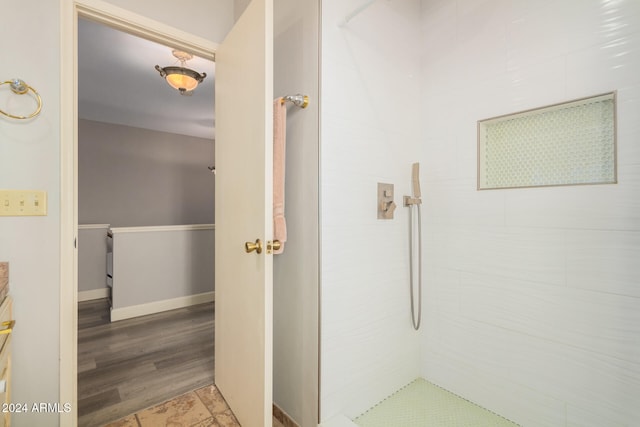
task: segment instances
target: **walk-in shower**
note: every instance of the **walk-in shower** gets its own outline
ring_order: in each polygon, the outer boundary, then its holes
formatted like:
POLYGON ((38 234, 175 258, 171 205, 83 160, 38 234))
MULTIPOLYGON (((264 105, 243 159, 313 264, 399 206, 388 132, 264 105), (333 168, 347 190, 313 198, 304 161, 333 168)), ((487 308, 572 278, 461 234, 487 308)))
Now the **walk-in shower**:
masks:
POLYGON ((409 208, 409 252, 410 274, 409 273, 411 312, 412 324, 416 331, 420 328, 422 313, 422 236, 421 217, 421 192, 419 178, 419 163, 412 164, 412 180, 413 196, 404 196, 404 206, 409 208), (417 287, 417 316, 415 310, 415 287, 417 287), (415 245, 414 238, 417 237, 417 260, 414 254, 415 245), (417 280, 414 273, 416 263, 417 265, 417 280), (414 209, 417 214, 415 220, 413 216, 414 209), (417 223, 417 227, 413 226, 417 223))
POLYGON ((640 131, 631 118, 637 116, 640 74, 629 72, 639 64, 640 27, 627 25, 638 15, 637 0, 606 2, 513 2, 461 0, 323 0, 321 6, 321 87, 320 154, 321 304, 320 417, 322 424, 340 416, 361 426, 442 426, 518 424, 524 426, 640 426, 640 409, 632 398, 640 394, 640 366, 637 361, 639 291, 640 211, 632 206, 640 187, 640 150, 634 148, 640 131), (395 184, 395 219, 377 218, 373 194, 376 182, 395 184), (595 185, 528 187, 560 174, 566 183, 583 172, 608 178, 595 185), (471 402, 489 411, 469 418, 464 402, 471 402), (593 100, 567 108, 539 108, 579 100, 593 100), (490 418, 491 412, 505 418, 481 423, 475 419, 490 418), (411 165, 415 162, 416 182, 412 190, 411 165), (570 142, 585 129, 590 137, 570 142), (576 156, 577 146, 590 148, 576 156))

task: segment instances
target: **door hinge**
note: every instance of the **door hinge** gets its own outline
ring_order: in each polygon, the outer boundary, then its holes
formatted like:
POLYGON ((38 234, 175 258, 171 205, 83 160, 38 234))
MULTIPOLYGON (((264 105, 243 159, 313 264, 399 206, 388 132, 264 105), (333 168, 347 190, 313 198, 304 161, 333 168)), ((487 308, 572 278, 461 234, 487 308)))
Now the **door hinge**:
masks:
POLYGON ((77 238, 78 237, 74 238, 74 248, 78 249, 77 248, 77 238))

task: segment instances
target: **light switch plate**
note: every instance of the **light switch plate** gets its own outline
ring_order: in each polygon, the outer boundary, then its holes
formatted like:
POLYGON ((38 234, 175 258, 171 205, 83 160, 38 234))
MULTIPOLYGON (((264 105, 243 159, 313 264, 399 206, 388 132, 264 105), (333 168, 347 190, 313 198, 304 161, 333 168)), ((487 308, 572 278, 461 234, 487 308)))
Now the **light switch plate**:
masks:
POLYGON ((47 192, 39 190, 0 190, 0 216, 47 216, 47 192))

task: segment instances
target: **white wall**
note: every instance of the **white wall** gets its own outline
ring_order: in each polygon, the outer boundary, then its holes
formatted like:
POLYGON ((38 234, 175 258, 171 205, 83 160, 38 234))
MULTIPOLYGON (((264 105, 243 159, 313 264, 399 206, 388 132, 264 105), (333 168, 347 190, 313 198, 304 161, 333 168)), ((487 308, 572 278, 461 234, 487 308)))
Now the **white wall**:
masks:
POLYGON ((170 1, 138 0, 134 1, 126 0, 103 0, 112 4, 190 33, 218 43, 222 42, 234 23, 234 0, 192 0, 170 1))
POLYGON ((273 388, 274 402, 302 426, 316 426, 318 419, 318 363, 319 355, 318 338, 319 236, 318 232, 319 212, 319 92, 318 78, 319 68, 319 3, 314 0, 275 0, 274 5, 274 96, 301 93, 309 95, 311 104, 305 109, 289 105, 287 118, 286 179, 285 208, 288 236, 284 252, 274 257, 274 327, 273 388))
POLYGON ((410 194, 411 164, 419 159, 419 65, 420 5, 418 1, 378 1, 342 28, 337 25, 346 15, 364 3, 360 0, 324 1, 322 5, 321 164, 321 420, 340 413, 350 416, 358 415, 419 375, 419 339, 411 324, 409 306, 408 210, 402 207, 402 195, 410 194), (395 201, 398 205, 394 220, 377 220, 377 182, 395 183, 395 201))
POLYGON ((419 375, 526 426, 637 425, 640 413, 633 399, 640 394, 640 295, 636 286, 640 281, 640 152, 638 148, 640 101, 640 3, 630 0, 607 2, 570 0, 531 2, 504 0, 437 0, 376 2, 341 30, 335 23, 364 2, 342 3, 324 0, 322 15, 322 135, 321 150, 322 308, 321 410, 323 419, 340 412, 352 417, 419 375), (484 191, 476 191, 476 120, 610 91, 618 90, 618 185, 608 185, 484 191), (394 222, 375 220, 375 181, 396 183, 396 202, 409 190, 410 162, 422 161, 425 288, 423 330, 417 335, 411 333, 409 314, 406 246, 407 224, 406 209, 398 208, 394 222))
MULTIPOLYGON (((2 188, 41 189, 48 192, 48 216, 29 218, 1 218, 0 223, 0 259, 11 262, 11 288, 15 303, 16 326, 13 344, 13 380, 12 401, 17 402, 58 402, 59 390, 59 366, 60 248, 60 56, 60 9, 63 2, 34 0, 22 0, 19 6, 26 19, 6 19, 0 27, 0 48, 2 52, 2 80, 18 76, 40 91, 44 105, 40 117, 28 122, 18 122, 0 117, 0 181, 2 188)), ((164 13, 168 24, 202 35, 213 25, 206 17, 214 18, 222 5, 225 11, 227 3, 202 2, 197 14, 174 14, 173 1, 147 2, 146 6, 126 2, 126 7, 142 6, 141 14, 164 13)), ((55 413, 14 414, 12 426, 45 427, 57 426, 59 414, 55 413)), ((230 14, 226 26, 230 29, 232 18, 230 14)))
POLYGON ((214 223, 214 175, 206 168, 214 164, 214 141, 194 137, 87 120, 79 120, 78 149, 79 174, 78 179, 78 212, 80 224, 110 224, 114 227, 214 223))
POLYGON ((526 426, 597 426, 640 425, 640 364, 640 166, 640 2, 633 0, 609 2, 574 0, 526 2, 516 1, 422 0, 422 120, 424 124, 421 154, 425 172, 423 184, 426 253, 424 257, 426 276, 422 372, 425 378, 526 426), (611 91, 618 90, 618 185, 606 185, 486 191, 476 192, 476 120, 611 91))
POLYGON ((234 0, 234 20, 237 21, 240 17, 250 2, 252 0, 234 0))
MULTIPOLYGON (((13 338, 12 402, 58 402, 59 312, 59 276, 60 144, 59 83, 60 77, 59 48, 59 2, 45 2, 34 0, 26 0, 19 5, 26 19, 5 19, 0 27, 0 48, 2 52, 2 81, 15 77, 21 78, 38 90, 43 100, 43 108, 39 118, 28 122, 11 120, 0 116, 0 187, 10 189, 40 189, 48 192, 48 217, 5 217, 0 219, 0 260, 10 261, 10 285, 14 300, 14 314, 16 322, 13 338)), ((12 414, 13 426, 56 426, 58 414, 31 414, 12 414)))

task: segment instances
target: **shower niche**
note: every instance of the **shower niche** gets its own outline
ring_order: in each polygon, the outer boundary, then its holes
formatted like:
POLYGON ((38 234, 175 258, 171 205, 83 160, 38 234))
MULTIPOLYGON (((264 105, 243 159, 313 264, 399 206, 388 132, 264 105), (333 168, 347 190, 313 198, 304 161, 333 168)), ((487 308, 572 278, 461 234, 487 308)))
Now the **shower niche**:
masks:
POLYGON ((616 165, 616 101, 615 92, 605 94, 479 121, 478 126, 478 190, 493 189, 588 184, 609 184, 617 182, 616 165))

